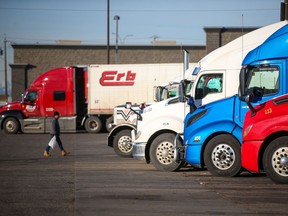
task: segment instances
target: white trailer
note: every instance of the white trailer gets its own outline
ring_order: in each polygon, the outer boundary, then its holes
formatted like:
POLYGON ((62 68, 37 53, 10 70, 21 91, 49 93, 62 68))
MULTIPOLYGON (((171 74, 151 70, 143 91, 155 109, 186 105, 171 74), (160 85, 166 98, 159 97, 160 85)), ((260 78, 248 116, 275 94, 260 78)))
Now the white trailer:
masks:
MULTIPOLYGON (((258 29, 243 36, 212 52, 202 59, 194 69, 194 75, 197 75, 192 89, 190 94, 195 100, 197 106, 203 105, 216 100, 231 96, 238 93, 239 80, 238 76, 240 71, 243 58, 248 52, 259 45, 274 32, 287 23, 284 21, 258 29)), ((173 98, 152 105, 143 110, 142 121, 137 121, 137 130, 132 130, 133 150, 133 156, 135 159, 146 160, 147 164, 151 162, 158 170, 167 171, 174 171, 180 168, 183 164, 178 160, 175 152, 174 139, 177 133, 183 133, 183 120, 189 108, 185 101, 180 99, 181 102, 173 102, 177 99, 173 98)), ((176 145, 182 145, 181 140, 176 145)))
POLYGON ((161 85, 163 83, 173 79, 183 73, 183 63, 167 63, 163 64, 139 64, 95 65, 88 65, 88 82, 87 86, 88 96, 88 100, 87 119, 85 119, 85 127, 87 131, 96 133, 100 131, 103 123, 108 131, 111 129, 110 126, 113 121, 113 114, 115 106, 129 102, 137 103, 152 102, 154 97, 153 91, 153 87, 161 85))

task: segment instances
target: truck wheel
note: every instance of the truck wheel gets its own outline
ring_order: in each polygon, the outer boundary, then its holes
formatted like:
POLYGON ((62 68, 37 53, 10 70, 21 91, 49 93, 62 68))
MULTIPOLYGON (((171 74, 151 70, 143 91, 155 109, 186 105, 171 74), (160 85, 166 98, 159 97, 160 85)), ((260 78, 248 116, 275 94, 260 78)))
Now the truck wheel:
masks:
POLYGON ((19 129, 19 122, 14 118, 7 118, 4 122, 3 126, 4 130, 7 134, 14 134, 18 133, 19 129))
POLYGON ((99 118, 95 116, 92 116, 88 118, 85 122, 85 128, 87 132, 92 133, 96 133, 100 132, 101 128, 102 128, 102 124, 99 118))
MULTIPOLYGON (((174 142, 175 134, 169 133, 164 133, 155 138, 152 143, 150 149, 150 157, 151 161, 155 168, 161 171, 171 172, 179 170, 183 165, 184 165, 185 161, 178 161, 175 157, 176 154, 174 146, 174 142)), ((182 145, 180 141, 178 141, 176 145, 181 146, 182 145)))
POLYGON ((274 140, 269 144, 264 153, 263 160, 263 165, 267 175, 270 179, 277 183, 288 183, 288 138, 286 135, 285 137, 281 137, 274 140))
POLYGON ((131 130, 127 129, 123 130, 122 130, 117 133, 113 140, 113 147, 116 154, 123 157, 132 157, 132 143, 131 134, 131 130))
POLYGON ((242 171, 241 162, 241 148, 239 142, 235 138, 230 135, 226 134, 222 134, 215 137, 210 140, 207 145, 204 151, 204 162, 207 168, 213 175, 218 176, 227 176, 232 177, 237 175, 242 171))
POLYGON ((113 116, 110 116, 110 117, 106 119, 106 121, 105 126, 107 131, 110 132, 112 130, 113 126, 112 124, 114 119, 113 120, 113 116))

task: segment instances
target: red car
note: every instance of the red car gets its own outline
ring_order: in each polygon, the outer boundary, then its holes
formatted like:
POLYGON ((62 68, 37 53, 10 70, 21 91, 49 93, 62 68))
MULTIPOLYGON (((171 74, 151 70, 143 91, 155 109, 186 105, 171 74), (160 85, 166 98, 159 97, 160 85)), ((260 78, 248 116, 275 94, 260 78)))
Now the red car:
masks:
POLYGON ((253 108, 249 102, 253 99, 248 97, 246 101, 250 109, 247 113, 245 118, 243 130, 242 159, 242 166, 248 170, 254 172, 259 172, 264 171, 270 179, 277 183, 288 183, 288 94, 275 98, 253 108))

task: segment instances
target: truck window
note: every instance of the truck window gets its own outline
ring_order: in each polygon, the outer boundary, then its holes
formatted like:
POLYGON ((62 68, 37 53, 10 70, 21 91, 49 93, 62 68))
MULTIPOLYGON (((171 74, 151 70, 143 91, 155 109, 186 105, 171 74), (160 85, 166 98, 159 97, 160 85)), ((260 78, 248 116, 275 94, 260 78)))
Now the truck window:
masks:
POLYGON ((209 94, 214 93, 218 93, 222 92, 223 84, 223 74, 206 74, 201 76, 197 84, 196 89, 195 99, 201 99, 205 97, 209 94))
POLYGON ((279 76, 280 72, 278 67, 273 67, 265 68, 267 67, 263 68, 251 68, 248 72, 248 76, 245 89, 246 95, 253 93, 255 94, 256 89, 262 96, 263 95, 273 94, 278 92, 279 88, 279 76))
POLYGON ((27 102, 34 102, 36 99, 37 101, 38 93, 37 91, 32 91, 27 93, 24 101, 27 102))
POLYGON ((53 93, 54 97, 54 100, 57 101, 62 101, 66 99, 65 91, 54 91, 54 95, 53 93))

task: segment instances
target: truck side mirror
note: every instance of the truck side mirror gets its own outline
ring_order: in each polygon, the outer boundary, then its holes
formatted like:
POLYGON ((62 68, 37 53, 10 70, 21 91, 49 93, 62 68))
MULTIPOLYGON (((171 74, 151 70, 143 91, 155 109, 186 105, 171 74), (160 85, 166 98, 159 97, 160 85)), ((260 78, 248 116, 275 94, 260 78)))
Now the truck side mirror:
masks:
POLYGON ((132 105, 132 103, 130 102, 126 102, 125 105, 126 110, 127 109, 131 109, 132 105))
POLYGON ((255 108, 253 107, 251 103, 254 99, 254 94, 249 94, 249 95, 245 97, 245 101, 247 104, 252 113, 251 116, 254 116, 256 112, 255 108))
POLYGON ((161 101, 161 97, 163 89, 162 87, 158 86, 154 88, 155 93, 155 97, 154 101, 158 102, 161 101))
POLYGON ((24 94, 21 94, 21 102, 24 103, 24 94))
POLYGON ((183 102, 182 103, 186 101, 185 88, 186 90, 185 85, 185 84, 183 80, 181 80, 180 84, 179 82, 178 92, 179 98, 179 102, 183 102))
POLYGON ((244 97, 246 102, 245 93, 245 71, 246 71, 245 67, 243 67, 240 72, 239 77, 240 84, 239 85, 239 94, 241 99, 244 100, 244 97))
POLYGON ((193 113, 197 108, 195 104, 195 102, 193 98, 194 97, 189 97, 187 104, 190 106, 190 113, 193 113))
POLYGON ((141 114, 136 111, 132 108, 132 103, 130 102, 126 102, 125 107, 126 109, 130 109, 133 113, 137 115, 137 119, 141 121, 142 121, 143 118, 142 118, 141 114))

